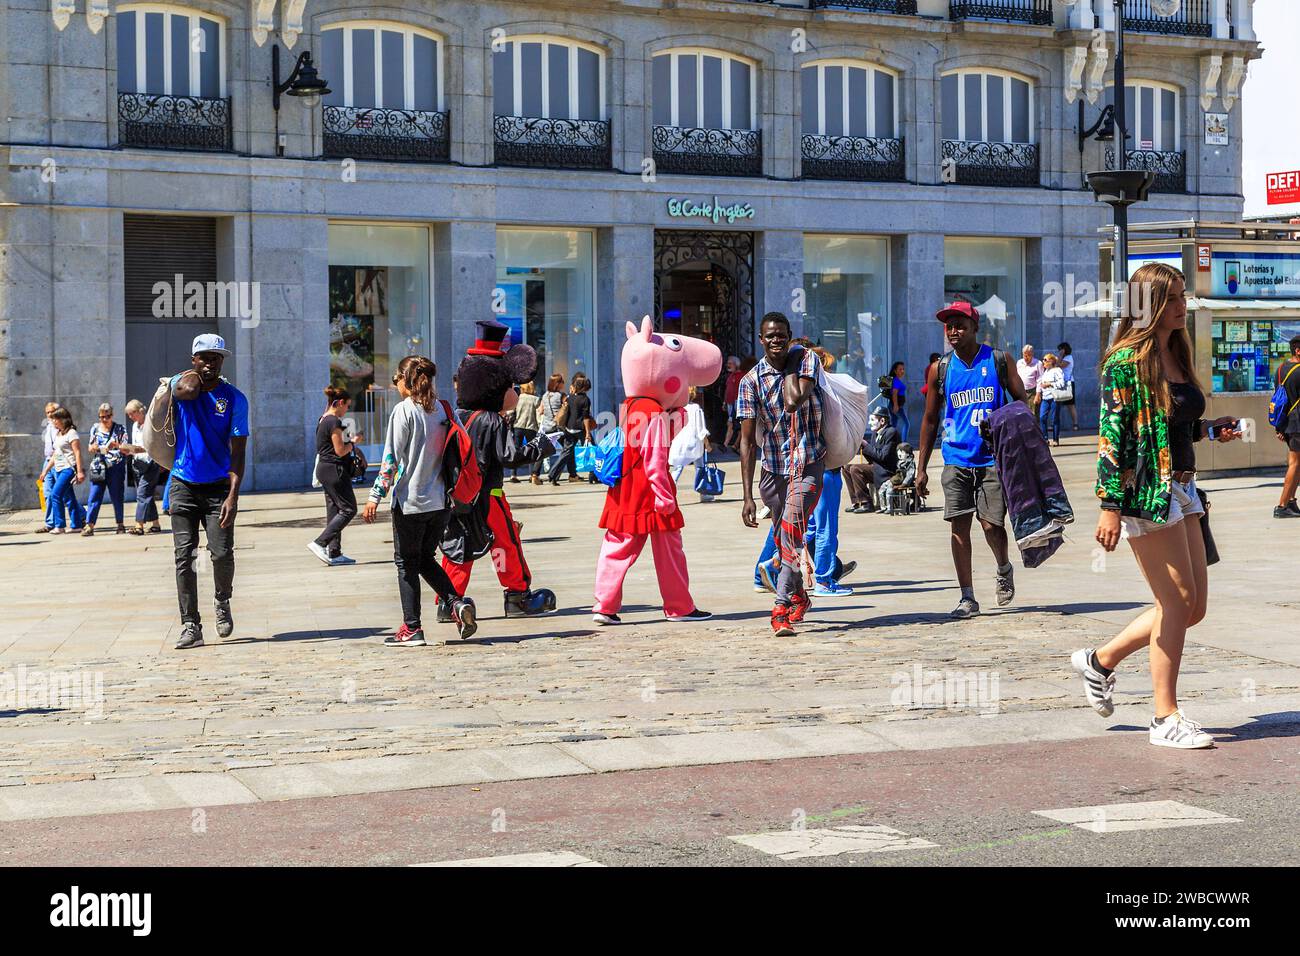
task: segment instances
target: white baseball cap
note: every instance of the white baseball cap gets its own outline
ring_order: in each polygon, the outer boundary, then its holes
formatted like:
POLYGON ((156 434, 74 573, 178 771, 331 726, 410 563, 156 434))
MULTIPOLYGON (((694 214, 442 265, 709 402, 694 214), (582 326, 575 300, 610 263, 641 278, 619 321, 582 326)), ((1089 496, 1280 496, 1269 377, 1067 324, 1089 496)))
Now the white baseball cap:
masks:
POLYGON ((231 355, 231 351, 226 348, 224 340, 221 336, 213 333, 204 333, 195 337, 192 344, 192 356, 204 352, 214 352, 227 357, 231 355))

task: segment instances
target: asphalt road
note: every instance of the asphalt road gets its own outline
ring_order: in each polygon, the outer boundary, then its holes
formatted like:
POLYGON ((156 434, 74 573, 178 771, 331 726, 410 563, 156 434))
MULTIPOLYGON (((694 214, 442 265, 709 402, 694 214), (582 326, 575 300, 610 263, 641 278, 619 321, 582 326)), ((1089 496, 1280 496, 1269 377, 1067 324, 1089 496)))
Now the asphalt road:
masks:
POLYGON ((535 853, 572 853, 605 866, 687 865, 870 866, 1279 866, 1300 863, 1295 821, 1300 714, 1291 714, 1264 725, 1215 729, 1221 744, 1210 751, 1184 752, 1152 748, 1138 728, 1120 728, 1101 740, 1017 744, 689 767, 186 810, 78 817, 0 824, 0 862, 6 865, 408 865, 535 853), (735 836, 882 825, 935 846, 786 860, 732 840, 735 836), (1121 832, 1091 832, 1033 811, 1170 800, 1240 821, 1121 832))

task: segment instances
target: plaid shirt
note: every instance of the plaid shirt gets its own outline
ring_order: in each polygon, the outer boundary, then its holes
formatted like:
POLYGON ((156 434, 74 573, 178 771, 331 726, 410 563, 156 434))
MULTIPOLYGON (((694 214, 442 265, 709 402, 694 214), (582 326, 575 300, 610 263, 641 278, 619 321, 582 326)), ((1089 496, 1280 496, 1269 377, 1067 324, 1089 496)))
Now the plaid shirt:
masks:
MULTIPOLYGON (((788 475, 801 473, 806 465, 824 457, 827 450, 822 434, 823 407, 820 389, 814 388, 810 397, 793 415, 784 410, 783 385, 784 375, 773 367, 765 357, 741 380, 737 401, 736 417, 741 420, 756 419, 756 428, 761 434, 759 457, 763 469, 773 474, 788 475), (797 445, 792 433, 797 430, 797 445)), ((798 370, 799 377, 816 380, 820 361, 816 353, 803 348, 803 357, 798 370)))

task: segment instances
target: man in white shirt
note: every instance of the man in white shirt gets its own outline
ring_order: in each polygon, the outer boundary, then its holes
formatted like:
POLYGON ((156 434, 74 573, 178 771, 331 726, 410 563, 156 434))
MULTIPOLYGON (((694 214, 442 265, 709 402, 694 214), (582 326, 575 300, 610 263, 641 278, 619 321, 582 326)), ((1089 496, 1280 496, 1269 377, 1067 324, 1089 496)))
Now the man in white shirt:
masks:
POLYGON ((1037 386, 1042 374, 1041 362, 1035 359, 1033 346, 1026 344, 1022 350, 1022 359, 1017 362, 1017 369, 1032 404, 1036 408, 1038 400, 1037 386))

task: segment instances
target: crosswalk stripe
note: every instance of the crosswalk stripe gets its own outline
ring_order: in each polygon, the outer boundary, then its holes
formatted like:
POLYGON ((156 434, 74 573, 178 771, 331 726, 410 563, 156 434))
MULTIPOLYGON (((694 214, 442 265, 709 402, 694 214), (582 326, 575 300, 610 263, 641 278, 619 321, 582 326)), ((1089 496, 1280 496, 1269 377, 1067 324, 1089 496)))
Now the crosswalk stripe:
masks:
POLYGON ((1243 821, 1211 811, 1174 801, 1166 800, 1032 811, 1038 815, 1096 833, 1117 832, 1235 823, 1243 821))
POLYGON ((540 852, 424 863, 410 864, 416 867, 602 867, 604 865, 572 852, 564 851, 556 852, 540 852))
POLYGON ((869 824, 844 826, 820 829, 794 829, 731 837, 729 839, 784 860, 790 860, 848 854, 888 852, 914 849, 934 848, 938 845, 882 825, 869 824))

